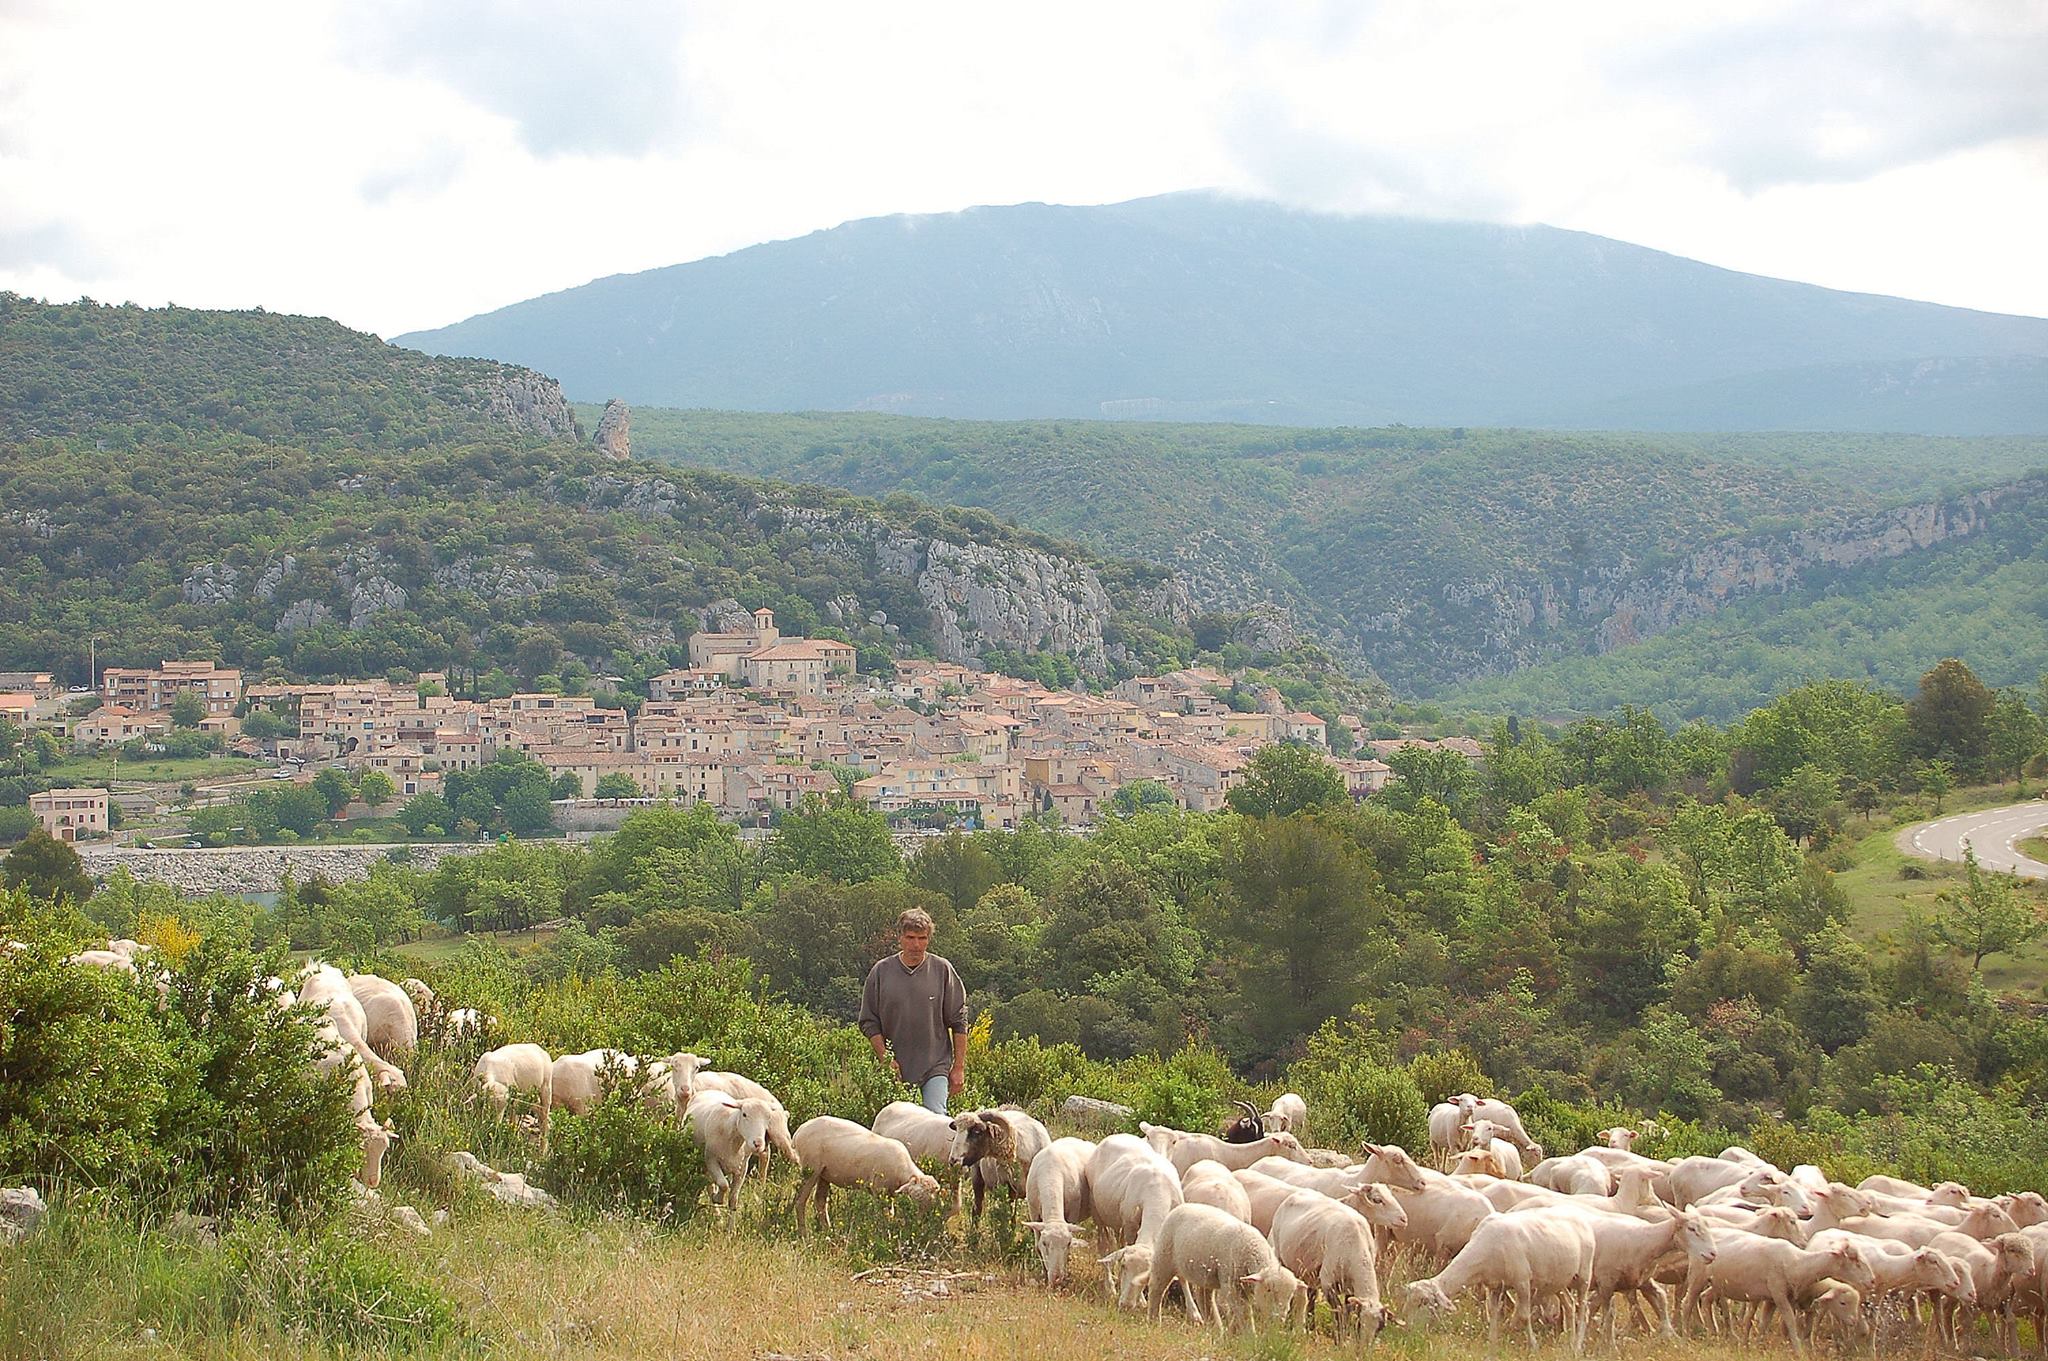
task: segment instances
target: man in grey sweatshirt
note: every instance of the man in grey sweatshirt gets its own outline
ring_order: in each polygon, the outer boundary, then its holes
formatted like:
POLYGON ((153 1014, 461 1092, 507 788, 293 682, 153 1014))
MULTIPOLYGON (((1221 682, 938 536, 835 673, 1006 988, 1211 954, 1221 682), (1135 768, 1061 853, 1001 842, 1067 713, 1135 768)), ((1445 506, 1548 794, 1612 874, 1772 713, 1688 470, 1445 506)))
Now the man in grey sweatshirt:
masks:
POLYGON ((865 980, 858 1024, 869 1038, 877 1058, 889 1064, 897 1078, 918 1087, 923 1104, 935 1113, 946 1114, 948 1098, 964 1089, 967 1032, 965 989, 949 960, 928 952, 934 923, 923 909, 909 909, 898 917, 899 951, 875 963, 865 980))

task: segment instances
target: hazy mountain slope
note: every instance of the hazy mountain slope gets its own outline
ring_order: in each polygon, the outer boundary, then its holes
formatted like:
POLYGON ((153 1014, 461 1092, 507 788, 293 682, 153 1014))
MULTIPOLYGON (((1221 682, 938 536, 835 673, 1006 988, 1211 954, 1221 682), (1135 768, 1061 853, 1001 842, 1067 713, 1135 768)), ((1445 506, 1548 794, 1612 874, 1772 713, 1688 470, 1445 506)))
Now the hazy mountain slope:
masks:
POLYGON ((1470 429, 1301 430, 1066 421, 985 423, 874 416, 670 412, 640 408, 633 417, 637 450, 653 457, 839 485, 874 495, 905 489, 944 502, 978 505, 1095 547, 1172 564, 1189 583, 1198 607, 1225 612, 1277 604, 1302 628, 1335 640, 1406 694, 1424 694, 1564 655, 1618 647, 1760 590, 1781 590, 1858 555, 1915 552, 1934 541, 1976 533, 2000 513, 1953 507, 1959 493, 2048 467, 2048 440, 1851 435, 1629 435, 1470 429))
MULTIPOLYGON (((971 417, 1137 416, 1308 424, 1608 424, 1614 406, 1678 388, 1774 373, 1769 425, 1807 426, 1799 390, 1811 383, 1817 411, 1837 403, 1834 378, 1780 373, 1814 366, 2048 354, 2048 322, 1842 292, 1736 273, 1595 236, 1553 229, 1318 215, 1200 193, 1097 207, 1015 206, 869 220, 667 269, 610 278, 398 340, 426 350, 515 360, 556 375, 577 398, 755 410, 876 410, 971 417)), ((1757 428, 1739 387, 1686 419, 1705 428, 1757 428)), ((1913 429, 1946 430, 1947 412, 1908 398, 1869 418, 1913 429)), ((2026 429, 2048 431, 2048 404, 2036 404, 2026 429)))
POLYGON ((546 436, 574 429, 573 413, 550 378, 492 363, 427 359, 318 319, 81 305, 56 307, 0 298, 0 666, 83 670, 84 640, 97 634, 102 664, 148 664, 186 654, 318 676, 381 674, 386 668, 501 667, 527 680, 580 667, 612 675, 679 663, 681 639, 737 602, 775 607, 791 634, 830 629, 861 646, 865 665, 885 664, 895 651, 970 659, 994 648, 1066 655, 1086 671, 1180 664, 1195 652, 1179 590, 1160 568, 1092 555, 987 516, 915 503, 890 509, 843 492, 610 460, 589 447, 546 436))

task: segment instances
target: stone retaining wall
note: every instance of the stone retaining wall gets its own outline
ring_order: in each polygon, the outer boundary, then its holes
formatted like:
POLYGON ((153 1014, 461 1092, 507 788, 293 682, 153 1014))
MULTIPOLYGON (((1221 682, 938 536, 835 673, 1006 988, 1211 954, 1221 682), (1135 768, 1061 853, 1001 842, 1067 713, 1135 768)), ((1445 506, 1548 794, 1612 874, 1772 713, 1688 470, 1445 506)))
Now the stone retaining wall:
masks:
POLYGON ((82 845, 77 848, 86 871, 102 878, 119 866, 141 880, 165 883, 192 897, 219 892, 233 894, 279 891, 285 873, 300 883, 316 875, 336 882, 362 880, 396 848, 406 852, 412 865, 429 869, 450 856, 472 853, 477 847, 465 844, 428 844, 399 847, 387 844, 241 847, 213 849, 150 849, 103 845, 82 845))

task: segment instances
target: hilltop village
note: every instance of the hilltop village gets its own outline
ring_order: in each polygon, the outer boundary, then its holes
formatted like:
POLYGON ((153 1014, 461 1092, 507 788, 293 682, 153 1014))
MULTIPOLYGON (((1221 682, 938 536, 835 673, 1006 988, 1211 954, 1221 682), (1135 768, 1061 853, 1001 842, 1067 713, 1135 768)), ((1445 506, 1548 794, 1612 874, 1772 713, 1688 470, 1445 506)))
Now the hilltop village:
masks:
MULTIPOLYGON (((899 661, 889 676, 862 675, 848 643, 782 635, 771 609, 761 608, 740 627, 691 635, 686 666, 647 679, 644 696, 576 696, 539 691, 479 699, 456 697, 442 673, 319 684, 245 683, 242 672, 207 661, 171 660, 155 668, 106 667, 87 714, 43 673, 16 673, 0 700, 24 725, 62 727, 78 752, 160 742, 179 725, 213 736, 225 754, 269 760, 304 780, 324 766, 384 774, 398 800, 438 792, 448 774, 478 769, 508 751, 522 753, 545 768, 557 806, 642 799, 708 803, 727 819, 758 825, 812 797, 840 792, 903 823, 1011 828, 1036 815, 1079 827, 1094 823, 1121 789, 1141 784, 1146 800, 1217 811, 1258 748, 1283 741, 1330 753, 1325 721, 1289 708, 1276 689, 1234 687, 1231 675, 1204 667, 1125 679, 1104 693, 1048 688, 1037 682, 933 661, 899 661)), ((36 796, 39 821, 63 840, 106 830, 105 790, 55 789, 36 796)), ((1415 738, 1363 744, 1355 755, 1333 761, 1356 799, 1382 788, 1393 773, 1379 757, 1415 738)), ((1449 737, 1443 744, 1477 760, 1477 743, 1449 737)))

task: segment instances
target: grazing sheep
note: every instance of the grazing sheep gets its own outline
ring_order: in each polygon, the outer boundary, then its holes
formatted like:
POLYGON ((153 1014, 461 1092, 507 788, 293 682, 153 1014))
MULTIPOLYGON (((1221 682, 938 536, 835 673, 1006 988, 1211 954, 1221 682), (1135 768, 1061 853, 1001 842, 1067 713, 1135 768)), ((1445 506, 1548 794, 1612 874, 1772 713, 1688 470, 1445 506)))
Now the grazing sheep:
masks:
POLYGON ((427 983, 415 977, 407 977, 399 983, 412 1001, 418 1013, 425 1014, 434 1009, 437 1001, 437 994, 427 983))
POLYGON ((1250 1200, 1245 1189, 1232 1170, 1213 1160, 1204 1159, 1191 1165, 1180 1174, 1185 1203, 1210 1205, 1248 1223, 1253 1222, 1250 1200))
POLYGON ((490 1032, 495 1030, 499 1023, 495 1016, 486 1016, 477 1008, 456 1008, 446 1014, 442 1032, 446 1042, 457 1043, 480 1041, 490 1032))
POLYGON ((576 1115, 583 1115, 599 1103, 606 1091, 607 1077, 615 1085, 637 1080, 639 1073, 639 1059, 618 1049, 600 1048, 577 1054, 565 1054, 555 1059, 553 1066, 552 1095, 554 1104, 576 1115))
POLYGON ((1247 1325, 1255 1332, 1260 1311, 1278 1320, 1288 1317, 1302 1282, 1278 1260, 1271 1243, 1249 1224, 1213 1206, 1182 1204, 1167 1214, 1154 1247, 1148 1309, 1152 1321, 1158 1320, 1169 1285, 1175 1280, 1181 1281, 1189 1317, 1199 1323, 1205 1315, 1221 1330, 1247 1325))
POLYGON ((1266 1131, 1300 1134, 1306 1128, 1307 1110, 1305 1099, 1295 1092, 1287 1092, 1275 1100, 1262 1119, 1266 1131))
POLYGON ((302 969, 298 980, 297 1001, 315 1005, 322 1009, 344 1040, 358 1055, 377 1087, 383 1090, 402 1090, 407 1086, 404 1072, 378 1055, 367 1039, 367 1020, 362 1006, 349 986, 346 976, 330 965, 311 960, 302 969))
POLYGON ((1286 1133, 1268 1134, 1253 1142, 1230 1143, 1214 1136, 1183 1133, 1172 1145, 1166 1156, 1177 1172, 1206 1159, 1217 1161, 1233 1170, 1251 1166, 1263 1157, 1278 1156, 1307 1166, 1306 1151, 1294 1135, 1286 1133))
POLYGON ((1185 1200, 1176 1168, 1144 1141, 1127 1135, 1112 1135, 1100 1143, 1088 1163, 1087 1182, 1100 1244, 1115 1240, 1120 1246, 1098 1260, 1108 1269, 1111 1288, 1120 1308, 1142 1308, 1150 1282, 1155 1242, 1166 1217, 1185 1200))
MULTIPOLYGON (((1674 1253, 1683 1252, 1691 1269, 1710 1265, 1716 1258, 1715 1238, 1704 1220, 1687 1210, 1657 1223, 1586 1207, 1569 1197, 1554 1212, 1582 1216, 1593 1231, 1595 1248, 1591 1305, 1594 1318, 1609 1310, 1612 1298, 1618 1293, 1644 1311, 1646 1318, 1654 1316, 1664 1337, 1675 1338, 1670 1296, 1655 1277, 1661 1262, 1674 1253)), ((1618 1313, 1609 1313, 1611 1344, 1620 1321, 1618 1313)))
POLYGON ((1030 1164, 1053 1141, 1045 1125, 1017 1107, 999 1107, 964 1113, 953 1119, 953 1142, 949 1148, 949 1160, 971 1169, 974 1217, 981 1217, 985 1195, 992 1186, 1006 1187, 1014 1196, 1023 1194, 1030 1164))
POLYGON ((1856 1287, 1861 1293, 1874 1289, 1876 1278, 1870 1263, 1853 1243, 1843 1242, 1824 1250, 1801 1248, 1787 1242, 1734 1232, 1718 1232, 1714 1238, 1716 1257, 1704 1266, 1694 1262, 1689 1270, 1681 1312, 1688 1320, 1701 1311, 1710 1290, 1712 1300, 1729 1303, 1772 1303, 1796 1352, 1803 1346, 1797 1323, 1797 1301, 1814 1293, 1817 1282, 1826 1276, 1856 1287))
POLYGON ((861 1186, 883 1195, 903 1195, 922 1206, 932 1205, 938 1194, 938 1181, 918 1168, 908 1149, 898 1140, 879 1135, 849 1120, 823 1115, 807 1121, 795 1131, 792 1140, 796 1160, 805 1170, 793 1208, 800 1232, 805 1231, 805 1206, 815 1197, 816 1225, 829 1229, 828 1193, 835 1186, 861 1186))
POLYGON ((1033 1159, 1026 1178, 1027 1229, 1034 1234, 1050 1286, 1066 1280, 1075 1222, 1092 1217, 1087 1174, 1088 1164, 1097 1146, 1093 1141, 1072 1137, 1054 1140, 1033 1159))
MULTIPOLYGON (((1362 1342, 1371 1344, 1388 1315, 1380 1296, 1373 1226, 1355 1207, 1303 1189, 1279 1205, 1268 1234, 1279 1262, 1301 1279, 1307 1325, 1313 1329, 1315 1293, 1319 1290, 1333 1309, 1333 1333, 1341 1339, 1347 1331, 1357 1332, 1362 1342)), ((1376 1185, 1370 1189, 1391 1201, 1391 1193, 1376 1185)))
POLYGON ((396 1133, 390 1121, 377 1122, 372 1112, 373 1084, 359 1057, 330 1019, 324 1020, 319 1027, 314 1069, 324 1072, 346 1071, 350 1082, 350 1109, 363 1151, 363 1165, 357 1180, 367 1189, 376 1190, 381 1183, 381 1163, 396 1133))
POLYGON ((1808 1343, 1816 1341, 1824 1327, 1835 1337, 1839 1345, 1845 1349, 1855 1346, 1869 1327, 1865 1317, 1863 1296, 1854 1286, 1828 1278, 1818 1281, 1808 1307, 1812 1320, 1808 1343))
POLYGON ((1448 1312, 1456 1296, 1473 1286, 1485 1290, 1490 1346, 1498 1347, 1500 1324, 1499 1296, 1506 1295, 1515 1302, 1515 1319, 1524 1325, 1531 1347, 1536 1345, 1534 1321, 1538 1306, 1560 1296, 1566 1303, 1565 1317, 1573 1320, 1573 1350, 1582 1351, 1589 1318, 1588 1304, 1594 1278, 1595 1239, 1584 1215, 1535 1210, 1527 1214, 1495 1215, 1480 1222, 1468 1241, 1440 1273, 1407 1285, 1406 1302, 1409 1313, 1422 1308, 1438 1314, 1448 1312))
POLYGON ((686 1112, 692 1134, 705 1157, 712 1205, 736 1211, 749 1166, 767 1153, 771 1113, 766 1103, 754 1098, 735 1098, 721 1092, 705 1091, 692 1097, 686 1112))
POLYGON ((413 1000, 402 986, 374 974, 356 974, 347 979, 348 986, 363 1010, 365 1018, 364 1038, 380 1056, 395 1056, 412 1052, 418 1044, 418 1018, 413 1000))
POLYGON ((491 1103, 494 1113, 502 1118, 507 1111, 510 1094, 515 1091, 532 1092, 538 1101, 539 1129, 543 1147, 546 1148, 553 1097, 553 1058, 543 1046, 521 1043, 499 1047, 480 1056, 471 1070, 479 1084, 480 1094, 491 1103))
POLYGON ((130 956, 116 951, 95 949, 78 952, 67 957, 66 963, 108 969, 139 976, 139 970, 130 956))

